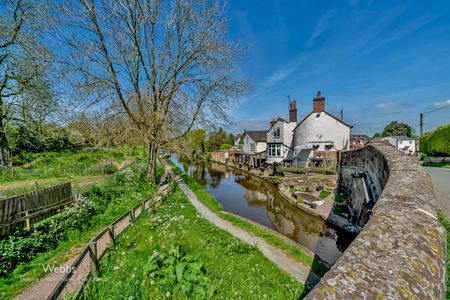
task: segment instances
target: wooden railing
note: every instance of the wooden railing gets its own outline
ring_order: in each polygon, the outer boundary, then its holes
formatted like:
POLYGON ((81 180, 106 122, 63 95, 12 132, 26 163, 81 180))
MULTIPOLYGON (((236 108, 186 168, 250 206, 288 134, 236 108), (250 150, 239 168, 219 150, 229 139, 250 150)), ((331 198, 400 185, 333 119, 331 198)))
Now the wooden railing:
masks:
POLYGON ((124 214, 113 222, 94 237, 86 246, 82 252, 69 268, 68 271, 60 281, 51 294, 47 299, 64 299, 70 297, 77 299, 81 296, 84 286, 90 277, 96 277, 99 262, 110 246, 115 244, 115 238, 131 225, 144 211, 148 210, 152 211, 173 189, 173 185, 166 173, 161 180, 160 187, 160 193, 156 196, 142 202, 124 214))
POLYGON ((0 201, 0 235, 2 236, 11 234, 19 227, 24 227, 31 228, 35 223, 55 214, 59 212, 61 208, 71 203, 74 199, 72 193, 71 182, 61 184, 19 195, 8 198, 0 201))

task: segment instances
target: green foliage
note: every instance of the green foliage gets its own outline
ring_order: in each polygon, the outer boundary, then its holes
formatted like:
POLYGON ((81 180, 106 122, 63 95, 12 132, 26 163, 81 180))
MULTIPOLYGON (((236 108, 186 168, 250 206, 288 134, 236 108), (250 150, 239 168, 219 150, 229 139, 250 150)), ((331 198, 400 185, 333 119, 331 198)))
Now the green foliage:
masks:
POLYGON ((221 145, 227 142, 228 138, 228 137, 225 131, 221 128, 219 130, 214 132, 210 133, 208 138, 206 142, 206 147, 208 152, 219 150, 221 145))
POLYGON ((387 125, 384 129, 382 135, 383 137, 394 136, 404 136, 413 137, 413 130, 411 126, 405 123, 401 123, 397 121, 393 121, 387 125))
POLYGON ((331 193, 332 192, 328 191, 322 190, 319 195, 319 198, 323 200, 324 199, 328 197, 331 193))
POLYGON ((199 216, 197 211, 189 202, 179 188, 159 206, 154 214, 145 213, 117 239, 116 248, 110 249, 100 263, 100 278, 88 281, 82 298, 87 299, 210 299, 217 299, 298 299, 302 293, 303 286, 272 263, 256 247, 247 244, 199 216))
POLYGON ((7 131, 7 136, 9 145, 14 156, 24 152, 38 153, 40 152, 51 151, 74 150, 79 148, 77 145, 72 143, 68 135, 65 131, 59 131, 45 134, 41 133, 30 127, 23 125, 16 127, 9 127, 7 131))
POLYGON ((40 253, 55 249, 59 243, 68 239, 71 235, 85 231, 95 223, 106 219, 112 221, 111 216, 116 217, 138 203, 142 201, 149 195, 153 188, 147 179, 144 165, 135 165, 120 172, 105 185, 101 187, 93 186, 84 194, 84 199, 75 203, 69 208, 58 214, 37 223, 31 231, 20 230, 13 234, 5 238, 0 240, 0 277, 5 277, 15 268, 19 265, 31 261, 34 257, 40 253))
POLYGON ((333 200, 336 202, 342 202, 344 198, 345 197, 341 194, 338 193, 333 196, 333 200))
POLYGON ((321 264, 313 263, 313 258, 302 250, 301 248, 294 246, 282 238, 258 225, 243 219, 233 214, 223 212, 223 206, 212 196, 208 193, 196 182, 191 177, 186 175, 172 162, 168 159, 168 163, 171 165, 172 169, 176 175, 181 176, 188 186, 202 203, 214 212, 219 213, 221 218, 225 219, 242 228, 265 239, 268 243, 285 251, 292 257, 301 263, 312 267, 316 274, 324 274, 326 267, 321 264))
POLYGON ((421 152, 431 156, 450 156, 450 123, 449 125, 439 126, 436 130, 428 132, 423 135, 420 140, 420 150, 421 152))
POLYGON ((113 164, 124 160, 123 153, 112 150, 97 150, 86 149, 78 152, 69 151, 61 152, 50 152, 36 153, 22 152, 13 158, 13 163, 20 166, 0 171, 0 182, 8 182, 29 179, 47 178, 51 177, 56 178, 60 178, 74 176, 97 175, 104 175, 116 173, 117 167, 113 164))
POLYGON ((220 146, 220 150, 227 150, 231 149, 232 146, 230 144, 226 143, 225 143, 220 146))
POLYGON ((382 133, 378 132, 376 132, 373 136, 372 138, 378 138, 383 136, 382 133))

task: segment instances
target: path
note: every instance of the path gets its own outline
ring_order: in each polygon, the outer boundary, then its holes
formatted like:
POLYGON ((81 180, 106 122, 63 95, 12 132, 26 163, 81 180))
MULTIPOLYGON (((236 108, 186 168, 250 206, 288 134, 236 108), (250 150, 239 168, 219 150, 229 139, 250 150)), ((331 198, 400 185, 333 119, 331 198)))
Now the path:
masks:
MULTIPOLYGON (((48 299, 53 291, 66 274, 65 273, 51 272, 44 276, 44 277, 37 280, 31 285, 14 298, 14 300, 37 300, 48 299)), ((90 265, 89 264, 88 256, 86 256, 70 280, 66 288, 69 293, 76 291, 88 273, 90 265)), ((82 246, 74 249, 71 249, 73 256, 63 264, 59 265, 60 269, 64 268, 66 270, 70 268, 84 248, 82 246)), ((127 217, 121 222, 117 223, 114 228, 115 234, 116 236, 128 228, 130 221, 127 217)), ((97 251, 101 253, 106 250, 110 242, 109 239, 102 241, 97 241, 97 251)), ((167 191, 168 184, 160 185, 160 192, 167 196, 168 189, 167 191)), ((171 169, 166 168, 166 176, 171 169)))
POLYGON ((450 169, 446 168, 425 167, 431 177, 436 198, 436 205, 443 213, 449 220, 450 218, 450 169))
POLYGON ((270 260, 283 270, 294 277, 299 281, 303 283, 306 283, 313 286, 321 279, 313 273, 312 274, 311 268, 301 264, 286 254, 281 250, 268 244, 264 239, 259 237, 244 230, 221 218, 201 203, 189 187, 181 179, 177 179, 177 183, 188 198, 191 203, 204 218, 221 229, 226 231, 247 243, 255 246, 270 260))

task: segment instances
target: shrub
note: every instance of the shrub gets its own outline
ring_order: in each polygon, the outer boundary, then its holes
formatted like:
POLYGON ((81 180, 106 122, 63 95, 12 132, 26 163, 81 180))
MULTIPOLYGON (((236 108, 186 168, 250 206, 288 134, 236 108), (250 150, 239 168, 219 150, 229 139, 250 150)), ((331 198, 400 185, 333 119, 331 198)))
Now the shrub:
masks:
POLYGON ((220 148, 222 150, 227 150, 231 149, 232 146, 230 145, 231 144, 225 143, 221 145, 220 148))
POLYGON ((434 131, 428 132, 423 135, 420 140, 420 149, 422 153, 433 156, 450 156, 450 125, 440 126, 434 131))

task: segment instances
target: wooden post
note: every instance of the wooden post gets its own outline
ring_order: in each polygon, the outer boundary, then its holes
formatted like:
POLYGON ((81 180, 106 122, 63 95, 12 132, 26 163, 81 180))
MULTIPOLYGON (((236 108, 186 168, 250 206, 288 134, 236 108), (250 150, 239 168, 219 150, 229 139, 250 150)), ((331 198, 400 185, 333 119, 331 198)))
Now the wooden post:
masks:
POLYGON ((89 248, 90 266, 90 271, 93 278, 97 277, 98 262, 97 255, 97 243, 95 242, 90 242, 89 244, 89 248))
POLYGON ((28 217, 29 213, 27 210, 25 213, 26 218, 27 217, 25 221, 26 223, 26 229, 29 230, 31 229, 31 225, 30 220, 28 217))
POLYGON ((109 225, 108 228, 109 233, 110 237, 110 240, 113 245, 115 245, 115 232, 114 225, 109 225))

